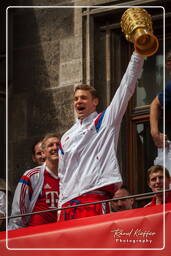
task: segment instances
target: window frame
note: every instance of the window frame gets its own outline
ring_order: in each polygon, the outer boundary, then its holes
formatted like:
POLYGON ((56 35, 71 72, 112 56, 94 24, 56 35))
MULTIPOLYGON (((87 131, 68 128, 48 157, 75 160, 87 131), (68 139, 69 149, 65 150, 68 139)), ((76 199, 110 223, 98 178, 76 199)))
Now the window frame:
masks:
MULTIPOLYGON (((114 9, 97 9, 85 8, 83 11, 83 82, 88 83, 96 87, 96 77, 95 73, 96 67, 96 51, 95 42, 96 38, 101 31, 106 31, 106 56, 105 60, 106 64, 105 70, 106 82, 106 90, 104 95, 106 99, 102 106, 105 107, 110 103, 112 96, 117 88, 111 89, 113 85, 113 80, 111 71, 112 67, 112 61, 113 54, 111 48, 112 41, 111 39, 112 35, 111 31, 120 29, 121 34, 120 21, 116 20, 113 24, 108 23, 106 18, 104 17, 108 17, 113 10, 114 9), (97 19, 99 23, 99 27, 98 29, 97 19), (99 31, 97 32, 97 28, 99 31)), ((138 165, 137 160, 137 153, 136 128, 137 124, 149 124, 149 105, 135 107, 135 93, 129 104, 123 120, 124 124, 126 124, 125 135, 128 139, 124 149, 127 153, 126 158, 123 154, 122 149, 118 149, 118 156, 121 163, 121 169, 123 177, 124 182, 126 182, 129 188, 130 192, 134 194, 148 192, 143 190, 147 190, 146 177, 142 180, 139 179, 138 165)), ((118 71, 119 73, 118 82, 124 73, 132 52, 133 46, 127 42, 127 46, 125 50, 125 62, 119 64, 118 71)), ((162 15, 157 14, 152 16, 154 23, 158 20, 162 19, 162 15)), ((171 13, 166 13, 166 20, 171 17, 171 13)), ((161 37, 161 31, 159 27, 159 33, 155 34, 157 37, 161 37)), ((169 28, 166 28, 166 39, 169 34, 169 28)), ((120 57, 123 55, 120 51, 120 57)), ((157 3, 159 1, 152 1, 157 3)), ((119 144, 122 145, 122 142, 119 144)), ((150 6, 150 2, 148 5, 150 6)), ((122 38, 124 37, 122 34, 122 38)))

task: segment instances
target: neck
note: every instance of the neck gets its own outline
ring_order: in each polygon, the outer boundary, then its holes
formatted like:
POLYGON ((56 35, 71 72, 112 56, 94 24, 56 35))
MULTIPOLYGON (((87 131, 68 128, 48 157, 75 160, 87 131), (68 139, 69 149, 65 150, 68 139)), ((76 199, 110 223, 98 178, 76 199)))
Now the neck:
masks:
POLYGON ((84 121, 86 119, 94 113, 96 112, 96 109, 90 113, 86 116, 82 117, 78 117, 77 115, 77 119, 81 121, 80 122, 84 121))
POLYGON ((58 161, 52 161, 46 160, 46 166, 56 175, 58 175, 58 161))
POLYGON ((162 204, 163 200, 162 197, 156 197, 156 205, 162 204))
MULTIPOLYGON (((160 193, 156 195, 156 204, 159 205, 157 204, 162 204, 163 202, 163 193, 160 193)), ((166 199, 166 194, 165 197, 166 199)))
MULTIPOLYGON (((156 204, 162 204, 163 202, 163 195, 164 197, 163 193, 160 193, 156 195, 156 204)), ((166 200, 169 194, 168 192, 165 192, 165 200, 166 200)), ((168 189, 167 187, 166 189, 168 189)))

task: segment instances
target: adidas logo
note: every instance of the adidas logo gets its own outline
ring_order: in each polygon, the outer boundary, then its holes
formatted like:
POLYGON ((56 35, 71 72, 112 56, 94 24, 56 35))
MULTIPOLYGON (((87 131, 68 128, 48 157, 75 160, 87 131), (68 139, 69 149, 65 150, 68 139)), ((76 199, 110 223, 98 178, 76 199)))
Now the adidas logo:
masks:
POLYGON ((47 183, 44 187, 44 189, 51 189, 51 186, 48 184, 47 183))

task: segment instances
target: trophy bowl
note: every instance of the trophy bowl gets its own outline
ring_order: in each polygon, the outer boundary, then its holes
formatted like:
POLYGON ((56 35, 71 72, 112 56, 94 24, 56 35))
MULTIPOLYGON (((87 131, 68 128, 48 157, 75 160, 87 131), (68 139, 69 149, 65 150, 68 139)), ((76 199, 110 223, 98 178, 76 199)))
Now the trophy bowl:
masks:
POLYGON ((128 8, 123 14, 121 18, 121 25, 122 31, 125 35, 126 39, 131 42, 134 43, 134 47, 137 53, 138 52, 140 55, 145 56, 150 56, 156 53, 158 49, 159 45, 159 43, 157 37, 153 34, 152 21, 151 15, 144 9, 142 8, 128 8))

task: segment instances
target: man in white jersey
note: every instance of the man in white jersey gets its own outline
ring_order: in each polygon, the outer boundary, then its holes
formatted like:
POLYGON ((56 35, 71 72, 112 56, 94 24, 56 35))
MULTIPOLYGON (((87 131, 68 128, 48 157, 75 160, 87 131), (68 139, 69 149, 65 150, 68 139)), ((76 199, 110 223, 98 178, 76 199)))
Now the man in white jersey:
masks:
MULTIPOLYGON (((134 51, 125 74, 110 104, 105 111, 99 114, 96 112, 96 108, 99 102, 96 91, 93 87, 86 85, 81 85, 76 87, 74 93, 74 106, 78 118, 76 122, 63 136, 61 140, 62 150, 59 154, 60 200, 60 205, 64 207, 77 204, 93 202, 111 198, 116 190, 121 186, 122 180, 116 156, 119 133, 122 119, 127 107, 129 101, 134 92, 137 81, 140 75, 144 60, 145 59, 134 51)), ((96 204, 82 207, 72 208, 66 210, 62 210, 60 216, 60 220, 66 220, 108 213, 110 210, 107 204, 96 204)))
MULTIPOLYGON (((11 216, 40 211, 51 209, 58 207, 59 189, 58 166, 58 150, 60 147, 60 141, 56 134, 48 134, 42 141, 42 149, 44 153, 46 160, 44 164, 36 167, 32 169, 25 172, 19 181, 15 193, 12 206, 12 212, 11 216)), ((57 212, 55 211, 48 212, 15 218, 11 218, 9 222, 8 228, 9 230, 23 228, 23 227, 32 226, 49 223, 57 221, 57 212)))

